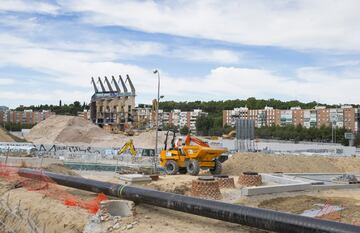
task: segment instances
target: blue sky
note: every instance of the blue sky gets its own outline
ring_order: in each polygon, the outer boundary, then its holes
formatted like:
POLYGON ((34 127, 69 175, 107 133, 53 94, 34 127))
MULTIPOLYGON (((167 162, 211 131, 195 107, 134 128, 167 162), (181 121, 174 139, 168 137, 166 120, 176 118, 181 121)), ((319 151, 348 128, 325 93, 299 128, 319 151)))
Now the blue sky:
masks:
POLYGON ((325 103, 360 103, 360 39, 360 2, 356 0, 280 1, 257 0, 253 1, 220 0, 198 1, 164 1, 68 0, 39 1, 35 0, 0 0, 0 105, 14 106, 36 104, 57 104, 60 99, 67 104, 76 100, 88 102, 93 91, 90 82, 91 77, 130 74, 137 89, 137 103, 150 103, 156 95, 156 77, 151 71, 159 68, 162 80, 161 92, 165 95, 165 100, 221 100, 252 97, 261 98, 275 98, 285 100, 317 101, 325 103))

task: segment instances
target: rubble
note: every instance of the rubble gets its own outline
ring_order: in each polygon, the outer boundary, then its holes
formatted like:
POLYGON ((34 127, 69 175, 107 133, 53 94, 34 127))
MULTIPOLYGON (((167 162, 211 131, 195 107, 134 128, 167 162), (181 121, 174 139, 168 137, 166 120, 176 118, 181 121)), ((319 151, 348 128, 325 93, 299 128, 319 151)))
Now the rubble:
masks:
POLYGON ((350 183, 348 184, 354 183, 358 183, 359 181, 355 175, 351 174, 343 174, 339 176, 338 176, 333 179, 333 181, 341 183, 350 183))

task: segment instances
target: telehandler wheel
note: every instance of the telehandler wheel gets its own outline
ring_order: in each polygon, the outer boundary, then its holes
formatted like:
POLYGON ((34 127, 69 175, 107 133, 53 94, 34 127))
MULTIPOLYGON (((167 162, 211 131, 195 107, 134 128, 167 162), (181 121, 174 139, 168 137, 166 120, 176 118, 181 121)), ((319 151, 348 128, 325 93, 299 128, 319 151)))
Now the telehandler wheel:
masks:
POLYGON ((179 173, 182 174, 186 174, 187 173, 187 169, 185 168, 179 168, 179 173))
POLYGON ((222 170, 222 165, 220 161, 216 159, 215 162, 215 166, 212 168, 210 168, 210 172, 212 175, 216 175, 221 174, 222 170))
POLYGON ((170 160, 165 163, 165 168, 164 166, 166 173, 166 174, 171 175, 176 175, 178 173, 179 169, 178 165, 174 160, 170 160))
POLYGON ((192 160, 194 159, 187 161, 187 172, 191 175, 195 176, 199 174, 200 170, 199 162, 196 160, 192 160))

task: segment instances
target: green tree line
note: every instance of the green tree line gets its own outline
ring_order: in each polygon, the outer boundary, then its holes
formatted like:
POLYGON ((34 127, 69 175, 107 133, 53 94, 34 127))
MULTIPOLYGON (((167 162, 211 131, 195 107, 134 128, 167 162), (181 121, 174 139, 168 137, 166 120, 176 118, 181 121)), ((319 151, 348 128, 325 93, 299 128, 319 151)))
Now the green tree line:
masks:
MULTIPOLYGON (((338 128, 333 131, 331 127, 327 127, 323 126, 319 128, 305 128, 300 125, 296 126, 290 125, 288 126, 273 126, 267 127, 255 128, 255 135, 257 138, 266 139, 289 140, 298 141, 306 141, 327 142, 331 142, 333 135, 336 142, 340 143, 344 145, 348 145, 348 140, 344 138, 345 132, 351 132, 343 128, 338 128)), ((218 124, 213 118, 206 116, 202 116, 197 119, 196 126, 198 135, 207 136, 220 136, 228 133, 235 129, 231 127, 226 125, 223 127, 218 124)))
POLYGON ((30 129, 36 124, 26 124, 18 123, 4 122, 2 125, 6 130, 11 131, 21 131, 23 129, 30 129))
MULTIPOLYGON (((306 103, 295 100, 289 101, 284 101, 273 99, 258 99, 252 97, 243 100, 237 99, 233 100, 215 101, 196 101, 188 102, 186 101, 182 102, 168 101, 160 102, 160 108, 166 111, 170 111, 174 109, 179 109, 183 111, 191 111, 194 109, 201 109, 211 115, 216 114, 221 114, 223 110, 230 110, 239 107, 247 107, 250 109, 262 109, 267 106, 272 107, 276 109, 287 109, 299 106, 303 109, 309 109, 313 108, 318 105, 325 106, 330 108, 341 107, 338 105, 329 105, 316 102, 315 101, 306 103)), ((358 107, 360 105, 353 105, 354 107, 358 107)))
POLYGON ((268 139, 288 140, 299 141, 306 141, 327 142, 331 142, 333 135, 336 142, 344 145, 348 145, 348 140, 344 138, 345 132, 351 132, 343 128, 337 128, 333 130, 331 127, 327 127, 323 126, 319 128, 305 128, 300 125, 296 126, 291 125, 287 126, 276 126, 256 128, 255 130, 255 134, 257 138, 268 139))
POLYGON ((84 110, 84 109, 89 110, 89 106, 84 102, 82 105, 79 101, 75 101, 74 103, 70 104, 62 104, 60 100, 59 105, 47 105, 49 104, 33 106, 35 105, 33 105, 25 107, 18 107, 14 110, 18 111, 31 110, 36 111, 49 110, 59 115, 69 115, 76 116, 78 112, 80 112, 84 110))

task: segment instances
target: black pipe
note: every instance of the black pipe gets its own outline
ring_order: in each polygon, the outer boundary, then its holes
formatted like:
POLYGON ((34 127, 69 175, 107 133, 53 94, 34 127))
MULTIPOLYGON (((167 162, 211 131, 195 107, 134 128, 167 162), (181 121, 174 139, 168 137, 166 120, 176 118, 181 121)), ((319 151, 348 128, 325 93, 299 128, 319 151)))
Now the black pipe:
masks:
POLYGON ((221 220, 266 230, 285 233, 360 233, 360 226, 353 225, 330 221, 307 217, 264 209, 231 204, 216 201, 200 199, 181 195, 129 186, 93 180, 80 177, 69 176, 50 172, 43 172, 36 170, 23 168, 17 173, 21 176, 36 179, 44 179, 49 178, 60 185, 93 192, 98 193, 102 192, 107 195, 113 196, 170 209, 221 220))

